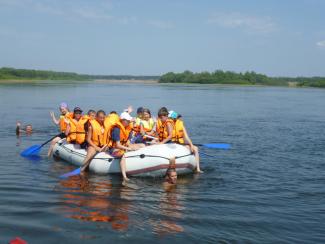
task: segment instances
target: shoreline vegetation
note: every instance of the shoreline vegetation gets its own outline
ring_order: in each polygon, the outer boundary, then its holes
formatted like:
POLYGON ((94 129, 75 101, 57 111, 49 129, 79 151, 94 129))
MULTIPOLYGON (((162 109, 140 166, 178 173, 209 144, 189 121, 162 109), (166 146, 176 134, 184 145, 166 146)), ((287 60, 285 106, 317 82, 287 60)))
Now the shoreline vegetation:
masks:
POLYGON ((0 81, 7 81, 19 83, 20 82, 33 82, 51 80, 56 81, 87 81, 110 82, 124 82, 128 81, 141 82, 147 82, 149 83, 154 82, 158 82, 160 76, 144 76, 122 75, 95 75, 81 74, 70 72, 64 72, 48 71, 40 70, 20 69, 10 68, 4 67, 0 69, 0 81))
POLYGON ((239 73, 228 71, 217 70, 214 72, 206 72, 194 73, 190 71, 185 71, 181 73, 175 73, 171 72, 164 74, 161 76, 144 76, 122 75, 95 75, 81 74, 70 72, 61 72, 25 69, 19 69, 3 67, 4 68, 0 68, 0 83, 29 83, 47 81, 91 81, 103 83, 146 83, 150 84, 159 83, 175 83, 198 84, 209 84, 232 85, 248 85, 271 86, 302 87, 314 87, 325 88, 325 77, 269 77, 263 74, 252 72, 239 73))
POLYGON ((218 84, 241 85, 250 85, 273 86, 300 87, 321 87, 325 88, 325 77, 295 77, 297 78, 289 77, 269 77, 263 74, 260 74, 253 72, 238 73, 229 71, 216 70, 215 72, 208 72, 194 73, 190 71, 186 71, 181 73, 176 73, 170 72, 163 75, 159 78, 159 83, 180 83, 213 84, 218 84))

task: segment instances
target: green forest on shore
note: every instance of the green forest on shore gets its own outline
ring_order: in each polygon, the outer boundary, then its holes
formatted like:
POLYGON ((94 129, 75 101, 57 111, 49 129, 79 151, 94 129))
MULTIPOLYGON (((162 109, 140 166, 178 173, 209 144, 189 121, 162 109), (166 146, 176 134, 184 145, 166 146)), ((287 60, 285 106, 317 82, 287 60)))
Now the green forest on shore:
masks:
POLYGON ((108 80, 158 80, 160 76, 144 76, 122 75, 93 75, 81 74, 70 72, 65 72, 45 71, 41 70, 21 69, 17 69, 4 67, 0 69, 0 80, 57 80, 86 81, 99 79, 108 80))
POLYGON ((281 86, 298 86, 321 87, 325 87, 325 77, 298 77, 294 78, 290 77, 269 77, 263 74, 260 74, 253 72, 238 73, 229 71, 218 70, 214 72, 208 72, 194 73, 190 71, 186 71, 181 73, 176 73, 170 72, 165 74, 160 77, 159 82, 162 83, 188 83, 211 84, 228 84, 251 85, 258 85, 281 86))
POLYGON ((190 71, 185 71, 181 73, 175 73, 171 72, 164 74, 161 76, 143 76, 121 75, 91 75, 68 72, 45 71, 39 70, 21 69, 7 68, 0 68, 0 80, 60 80, 83 81, 100 79, 107 80, 157 80, 161 83, 186 83, 209 84, 259 85, 274 86, 287 86, 310 87, 321 87, 325 88, 325 77, 270 77, 263 74, 252 72, 239 73, 228 71, 217 70, 214 72, 206 72, 194 73, 190 71))

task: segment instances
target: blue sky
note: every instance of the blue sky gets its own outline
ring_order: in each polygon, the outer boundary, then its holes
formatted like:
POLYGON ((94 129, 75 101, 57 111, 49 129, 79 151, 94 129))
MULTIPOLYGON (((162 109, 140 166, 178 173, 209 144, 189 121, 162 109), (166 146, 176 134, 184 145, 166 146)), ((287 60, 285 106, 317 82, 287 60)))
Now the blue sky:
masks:
POLYGON ((325 1, 321 0, 241 0, 146 0, 12 0, 0 0, 0 66, 65 71, 94 74, 115 74, 154 75, 171 71, 180 72, 185 70, 200 71, 212 71, 219 69, 241 72, 252 70, 274 76, 325 76, 325 1))

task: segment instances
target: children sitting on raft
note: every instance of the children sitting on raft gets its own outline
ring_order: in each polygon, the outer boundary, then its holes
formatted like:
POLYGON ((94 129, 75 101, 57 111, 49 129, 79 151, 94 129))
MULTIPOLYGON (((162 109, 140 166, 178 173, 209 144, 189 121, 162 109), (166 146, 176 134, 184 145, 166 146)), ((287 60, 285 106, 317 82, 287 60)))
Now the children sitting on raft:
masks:
POLYGON ((96 154, 100 152, 106 152, 115 157, 121 158, 120 165, 122 174, 125 181, 129 180, 126 173, 126 168, 124 156, 125 152, 137 150, 149 144, 155 144, 176 143, 184 145, 195 155, 197 165, 196 172, 201 172, 199 161, 199 152, 198 147, 194 146, 187 132, 180 115, 174 111, 169 111, 165 106, 158 110, 158 119, 156 120, 152 117, 149 109, 141 107, 137 109, 137 118, 131 118, 132 106, 119 115, 114 111, 107 115, 102 109, 96 112, 93 110, 89 110, 87 115, 83 115, 81 107, 75 107, 72 113, 70 112, 66 103, 61 103, 59 109, 61 114, 58 120, 52 111, 51 116, 54 123, 59 125, 61 133, 55 138, 52 141, 48 154, 50 156, 56 142, 65 137, 67 142, 80 145, 80 147, 87 150, 87 155, 84 160, 81 168, 81 172, 85 171, 96 154))

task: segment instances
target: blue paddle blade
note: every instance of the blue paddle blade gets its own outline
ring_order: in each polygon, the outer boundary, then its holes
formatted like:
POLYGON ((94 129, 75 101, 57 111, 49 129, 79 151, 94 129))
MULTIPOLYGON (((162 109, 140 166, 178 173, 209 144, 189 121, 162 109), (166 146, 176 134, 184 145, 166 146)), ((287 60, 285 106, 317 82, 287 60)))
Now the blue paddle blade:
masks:
POLYGON ((72 176, 79 175, 81 172, 81 168, 78 168, 74 170, 65 174, 61 175, 60 178, 64 179, 69 177, 72 176))
POLYGON ((220 143, 212 143, 208 144, 203 144, 201 145, 207 148, 216 149, 229 149, 231 148, 230 144, 220 143))
POLYGON ((21 153, 20 155, 24 157, 33 156, 38 155, 40 151, 41 147, 40 145, 34 145, 26 149, 22 152, 21 153))

